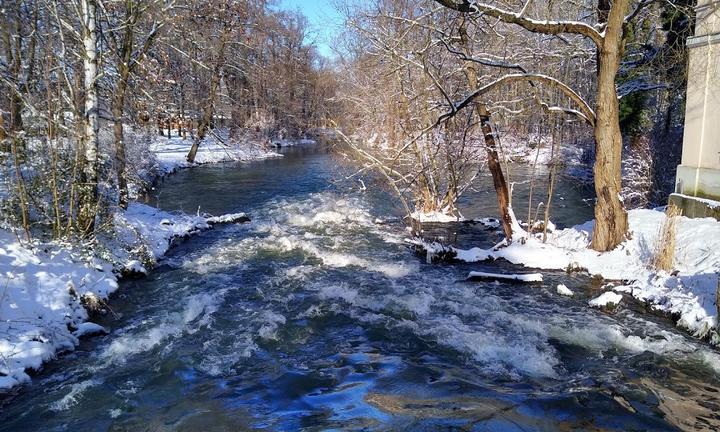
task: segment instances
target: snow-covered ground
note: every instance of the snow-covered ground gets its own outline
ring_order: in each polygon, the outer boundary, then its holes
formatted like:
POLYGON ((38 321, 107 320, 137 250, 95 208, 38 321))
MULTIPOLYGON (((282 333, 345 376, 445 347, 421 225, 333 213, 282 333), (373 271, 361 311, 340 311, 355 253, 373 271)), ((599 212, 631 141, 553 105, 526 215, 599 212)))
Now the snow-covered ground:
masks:
MULTIPOLYGON (((169 213, 133 201, 125 211, 117 210, 113 216, 113 227, 100 233, 94 243, 80 246, 57 242, 20 242, 14 233, 0 226, 0 389, 8 389, 29 380, 28 370, 36 370, 60 352, 73 349, 78 343, 81 336, 105 331, 102 327, 88 322, 90 309, 105 309, 105 301, 118 287, 118 279, 126 274, 144 274, 161 259, 176 239, 183 238, 217 224, 248 220, 242 213, 212 217, 169 213)), ((142 172, 141 180, 145 181, 174 172, 178 169, 193 166, 185 160, 193 142, 178 138, 155 137, 150 144, 150 156, 136 167, 136 172, 142 172)), ((201 143, 195 165, 209 163, 232 161, 248 161, 282 156, 263 146, 247 143, 225 146, 215 139, 210 138, 201 143)), ((140 189, 139 184, 132 184, 135 197, 140 189)), ((0 195, 4 190, 5 182, 0 182, 0 195)))
POLYGON ((513 134, 501 134, 500 142, 502 157, 509 162, 514 162, 532 164, 537 160, 538 165, 547 165, 551 162, 553 157, 552 140, 550 136, 536 136, 534 133, 529 136, 520 136, 513 134))
POLYGON ((439 211, 421 212, 423 211, 416 210, 409 215, 410 218, 421 223, 452 223, 461 222, 478 223, 490 228, 499 228, 501 225, 499 220, 495 218, 466 219, 462 214, 454 215, 445 210, 439 211))
POLYGON ((317 144, 317 141, 313 139, 304 138, 300 139, 276 139, 272 141, 272 145, 279 148, 282 147, 288 147, 300 145, 308 145, 317 144))
POLYGON ((174 240, 208 228, 215 223, 229 223, 244 219, 244 214, 225 215, 215 218, 168 213, 143 204, 132 203, 127 211, 115 213, 113 233, 100 235, 93 247, 94 255, 90 250, 59 243, 20 243, 12 232, 0 229, 0 389, 6 389, 29 380, 27 369, 39 369, 43 363, 53 358, 60 352, 73 349, 78 343, 78 338, 86 334, 103 332, 102 327, 88 322, 87 305, 102 309, 108 296, 118 288, 118 279, 126 272, 144 273, 162 257, 171 246, 174 240))
MULTIPOLYGON (((529 235, 516 226, 514 232, 519 233, 509 247, 502 243, 490 249, 474 248, 465 250, 434 244, 421 243, 429 255, 450 252, 458 260, 473 262, 503 258, 510 262, 532 268, 571 270, 585 269, 589 273, 618 283, 608 285, 615 292, 628 294, 651 305, 656 310, 667 313, 679 318, 677 324, 697 337, 706 338, 716 345, 720 345, 720 337, 716 330, 718 320, 716 302, 720 271, 720 222, 712 218, 700 219, 681 218, 677 225, 676 244, 674 254, 674 271, 669 273, 652 269, 651 262, 660 237, 660 229, 666 217, 664 212, 653 210, 631 210, 629 216, 631 238, 612 251, 603 254, 589 249, 594 221, 551 233, 547 242, 543 244, 539 237, 529 235)), ((601 306, 619 301, 617 296, 607 295, 590 305, 601 306)))
MULTIPOLYGON (((208 137, 201 144, 196 155, 195 164, 200 164, 239 161, 250 161, 283 156, 268 147, 257 143, 247 143, 247 142, 224 144, 212 137, 208 137)), ((174 137, 170 139, 159 136, 151 143, 150 147, 157 160, 162 175, 174 172, 178 169, 193 166, 186 159, 192 145, 192 140, 174 137)))
POLYGON ((461 222, 466 220, 461 214, 456 216, 451 214, 447 211, 436 211, 424 212, 417 210, 410 214, 410 217, 415 220, 422 223, 442 223, 461 222))

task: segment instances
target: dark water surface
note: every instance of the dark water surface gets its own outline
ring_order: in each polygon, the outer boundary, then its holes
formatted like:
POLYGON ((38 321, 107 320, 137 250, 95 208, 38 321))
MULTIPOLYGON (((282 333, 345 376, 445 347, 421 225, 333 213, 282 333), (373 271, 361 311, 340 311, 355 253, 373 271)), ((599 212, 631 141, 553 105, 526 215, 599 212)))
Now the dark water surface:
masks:
MULTIPOLYGON (((117 316, 102 320, 111 334, 84 340, 78 349, 49 364, 21 393, 1 408, 0 430, 84 431, 89 430, 212 431, 229 430, 495 430, 668 430, 718 427, 718 354, 674 329, 669 320, 651 315, 628 302, 612 315, 586 307, 600 287, 585 276, 548 273, 542 286, 469 282, 463 280, 469 269, 512 269, 508 264, 428 265, 402 242, 407 234, 389 197, 372 185, 362 192, 353 181, 338 181, 347 174, 327 151, 313 146, 287 150, 285 158, 254 163, 209 166, 183 171, 167 179, 149 200, 164 209, 220 214, 245 210, 253 220, 250 224, 219 227, 193 238, 173 250, 157 270, 145 279, 125 282, 110 304, 117 316), (555 286, 562 282, 576 292, 573 298, 557 296, 555 286)), ((559 185, 554 218, 561 226, 581 222, 592 216, 592 209, 583 200, 593 197, 587 188, 565 179, 559 185)), ((457 238, 460 243, 489 246, 498 236, 481 225, 459 224, 452 227, 427 226, 432 235, 457 238)), ((486 178, 462 209, 467 217, 492 216, 496 205, 486 178)), ((526 169, 516 168, 515 208, 522 207, 527 195, 526 169)))

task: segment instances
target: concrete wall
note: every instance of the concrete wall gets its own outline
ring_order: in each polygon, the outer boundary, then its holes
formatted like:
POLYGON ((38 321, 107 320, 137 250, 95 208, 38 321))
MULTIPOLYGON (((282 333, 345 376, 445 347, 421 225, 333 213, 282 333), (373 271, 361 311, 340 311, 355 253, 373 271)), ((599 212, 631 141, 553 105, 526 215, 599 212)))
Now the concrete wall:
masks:
POLYGON ((682 165, 678 167, 676 193, 720 200, 720 0, 699 0, 697 10, 696 33, 687 42, 690 57, 687 94, 686 112, 682 159, 682 165))

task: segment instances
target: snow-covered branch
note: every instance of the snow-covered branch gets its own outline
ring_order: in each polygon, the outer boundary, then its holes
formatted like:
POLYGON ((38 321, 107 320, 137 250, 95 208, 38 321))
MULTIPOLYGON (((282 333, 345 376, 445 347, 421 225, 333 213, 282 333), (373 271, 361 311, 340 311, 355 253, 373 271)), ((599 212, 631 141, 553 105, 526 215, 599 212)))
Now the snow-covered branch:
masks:
POLYGON ((595 124, 595 115, 593 110, 589 105, 578 93, 562 82, 554 78, 541 74, 524 74, 512 74, 506 75, 477 89, 463 100, 455 104, 450 112, 442 115, 439 119, 440 122, 444 121, 453 116, 455 112, 459 111, 471 104, 477 98, 503 85, 518 82, 536 82, 558 89, 578 106, 579 112, 576 113, 591 125, 595 124))
POLYGON ((585 23, 577 21, 562 21, 540 20, 525 17, 522 12, 518 13, 510 11, 491 5, 483 3, 479 3, 472 0, 434 0, 439 4, 459 12, 474 14, 483 14, 491 16, 504 22, 518 25, 530 31, 540 33, 553 35, 568 34, 576 34, 584 36, 592 40, 596 45, 601 46, 603 43, 603 35, 595 28, 585 23))

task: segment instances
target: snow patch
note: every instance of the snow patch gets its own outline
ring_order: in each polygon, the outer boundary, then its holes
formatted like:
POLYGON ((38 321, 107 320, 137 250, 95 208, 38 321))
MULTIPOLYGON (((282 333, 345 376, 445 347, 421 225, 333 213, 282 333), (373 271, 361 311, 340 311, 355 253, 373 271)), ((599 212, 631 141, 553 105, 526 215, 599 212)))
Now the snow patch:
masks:
POLYGON ((160 176, 172 173, 180 169, 202 164, 241 161, 251 161, 283 156, 260 144, 252 145, 245 143, 224 144, 211 137, 206 138, 200 145, 197 152, 194 164, 189 163, 186 158, 193 143, 191 139, 157 137, 151 144, 151 151, 156 157, 158 164, 158 169, 160 176))
MULTIPOLYGON (((88 313, 83 305, 83 299, 94 298, 102 304, 118 287, 117 278, 120 273, 147 273, 147 265, 153 266, 172 245, 174 239, 184 237, 210 227, 205 217, 168 213, 140 203, 131 203, 126 211, 119 211, 113 216, 114 226, 112 232, 99 234, 94 256, 79 247, 73 248, 64 243, 22 243, 10 232, 0 228, 0 345, 0 389, 7 389, 30 380, 25 370, 39 370, 43 363, 54 358, 58 352, 74 349, 82 336, 107 332, 101 326, 88 322, 88 313)), ((116 346, 117 351, 149 348, 165 336, 164 332, 173 331, 173 326, 150 331, 138 341, 119 341, 128 345, 123 348, 116 346)), ((197 308, 188 312, 191 316, 197 312, 197 308)), ((208 305, 201 305, 200 312, 208 305)))
POLYGON ((564 296, 572 297, 574 294, 568 287, 563 284, 558 284, 557 287, 557 293, 564 296))
MULTIPOLYGON (((543 243, 540 235, 530 235, 519 227, 510 246, 504 241, 490 249, 474 248, 464 250, 434 243, 430 244, 414 240, 410 242, 420 245, 427 250, 428 256, 441 253, 453 255, 460 261, 475 262, 501 258, 515 264, 520 264, 530 268, 564 270, 584 269, 592 275, 597 275, 606 279, 627 281, 621 289, 639 300, 649 303, 655 310, 679 316, 678 326, 689 331, 697 337, 705 338, 713 335, 717 324, 716 293, 720 277, 720 223, 713 218, 695 219, 680 217, 677 227, 674 261, 675 271, 671 274, 651 269, 652 255, 659 240, 659 231, 666 217, 662 211, 639 209, 628 211, 630 238, 612 251, 600 253, 589 248, 595 221, 548 233, 548 243, 543 243)), ((714 337, 711 341, 716 344, 720 343, 720 337, 714 337)))
POLYGON ((246 222, 250 220, 244 212, 240 212, 238 213, 234 213, 217 216, 206 217, 207 223, 211 225, 220 224, 229 224, 233 223, 246 222))
POLYGON ((415 220, 422 223, 444 223, 461 222, 466 220, 461 214, 453 215, 446 211, 434 211, 426 212, 416 211, 412 213, 411 212, 410 217, 415 220))
POLYGON ((543 275, 539 273, 517 274, 503 274, 483 272, 471 271, 468 275, 468 279, 475 279, 473 278, 485 279, 502 280, 524 282, 530 283, 533 282, 543 282, 543 275))
POLYGON ((611 291, 608 291, 593 299, 587 303, 591 306, 600 308, 610 306, 618 305, 622 299, 622 295, 611 291))
POLYGON ((108 333, 106 329, 102 326, 91 322, 85 322, 80 324, 75 332, 73 333, 75 337, 79 338, 88 335, 99 334, 103 334, 108 333))

